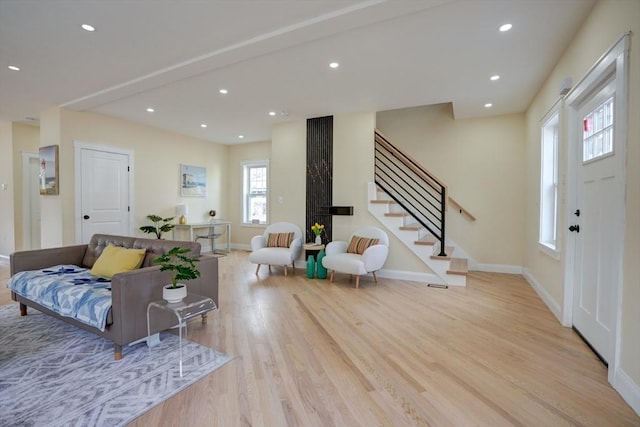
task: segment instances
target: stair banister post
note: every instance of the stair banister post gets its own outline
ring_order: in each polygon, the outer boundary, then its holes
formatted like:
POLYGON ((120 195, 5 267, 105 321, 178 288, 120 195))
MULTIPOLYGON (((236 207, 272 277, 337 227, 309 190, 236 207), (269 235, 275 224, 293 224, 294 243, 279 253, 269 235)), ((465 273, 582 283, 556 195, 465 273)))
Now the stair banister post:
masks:
POLYGON ((440 256, 446 257, 446 252, 445 248, 446 244, 445 235, 445 228, 446 230, 445 224, 447 193, 447 187, 441 186, 440 212, 441 216, 441 241, 439 257, 440 256))

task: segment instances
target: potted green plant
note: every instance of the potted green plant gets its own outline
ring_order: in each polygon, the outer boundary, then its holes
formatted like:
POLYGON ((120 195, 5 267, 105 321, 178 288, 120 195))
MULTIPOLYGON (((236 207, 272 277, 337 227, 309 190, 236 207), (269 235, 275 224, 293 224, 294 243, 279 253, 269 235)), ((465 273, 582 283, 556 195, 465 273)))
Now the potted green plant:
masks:
POLYGON ((162 234, 171 231, 176 225, 169 222, 173 221, 174 217, 163 218, 160 216, 153 214, 149 214, 146 218, 150 220, 154 225, 146 225, 139 228, 142 232, 151 234, 151 232, 155 234, 157 239, 161 239, 162 234))
POLYGON ((195 279, 200 277, 200 273, 195 264, 199 259, 186 255, 190 252, 190 248, 173 247, 171 250, 153 260, 153 264, 159 264, 161 267, 160 271, 171 271, 171 283, 163 286, 163 297, 167 302, 172 303, 180 302, 187 295, 187 289, 185 284, 178 281, 186 281, 195 279))

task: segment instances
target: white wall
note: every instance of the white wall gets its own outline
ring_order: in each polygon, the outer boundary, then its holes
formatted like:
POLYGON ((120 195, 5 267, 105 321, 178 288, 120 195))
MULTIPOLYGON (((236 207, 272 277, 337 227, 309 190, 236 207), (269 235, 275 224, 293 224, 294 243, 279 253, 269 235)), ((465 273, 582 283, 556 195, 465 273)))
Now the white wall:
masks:
POLYGON ((271 156, 271 142, 269 141, 231 145, 228 149, 229 156, 227 185, 228 189, 227 210, 228 214, 227 219, 233 222, 232 233, 232 241, 236 247, 250 249, 250 241, 252 237, 263 233, 265 226, 261 225, 242 225, 243 213, 243 200, 242 196, 243 190, 243 176, 242 163, 248 161, 269 160, 271 156))
POLYGON ((14 251, 15 240, 14 235, 14 191, 13 168, 13 145, 12 126, 11 122, 0 120, 0 257, 4 258, 14 251), (5 184, 6 188, 1 186, 5 184))
POLYGON ((74 141, 80 141, 84 143, 125 148, 134 151, 134 228, 140 236, 144 234, 136 230, 142 225, 147 224, 146 215, 153 213, 166 217, 175 215, 176 204, 186 203, 189 207, 189 222, 208 221, 208 210, 217 209, 219 219, 227 216, 228 146, 197 139, 102 115, 54 109, 43 115, 49 118, 41 122, 41 145, 60 144, 60 195, 43 197, 42 213, 43 243, 45 248, 44 235, 48 236, 49 246, 76 244, 75 232, 74 141), (180 197, 180 164, 207 167, 207 197, 180 197))
POLYGON ((13 158, 13 162, 14 217, 15 250, 22 250, 24 246, 23 237, 23 224, 30 220, 24 216, 24 198, 28 196, 23 185, 23 166, 22 153, 28 153, 39 154, 40 131, 39 127, 15 122, 12 124, 13 158))
MULTIPOLYGON (((526 172, 525 193, 525 268, 556 306, 562 307, 563 300, 564 262, 564 251, 561 260, 555 260, 539 250, 537 245, 539 214, 540 121, 558 97, 558 89, 561 81, 571 76, 574 82, 579 81, 596 61, 627 31, 631 31, 629 98, 629 122, 627 148, 626 183, 625 234, 622 275, 623 281, 620 367, 629 383, 634 383, 636 396, 640 391, 640 284, 640 129, 637 118, 640 114, 640 2, 636 0, 601 0, 594 7, 591 13, 535 97, 526 113, 526 138, 525 167, 526 172)), ((559 209, 562 214, 559 229, 566 230, 568 207, 565 202, 566 190, 566 170, 567 154, 565 145, 562 146, 560 167, 561 197, 559 209)), ((636 397, 636 402, 640 407, 640 397, 636 397)))
POLYGON ((524 116, 520 114, 497 116, 476 119, 454 120, 451 103, 379 112, 377 116, 377 128, 394 144, 406 152, 431 172, 447 186, 450 195, 476 217, 476 221, 470 221, 451 207, 447 214, 447 234, 478 263, 521 267, 523 262, 524 156, 524 116))

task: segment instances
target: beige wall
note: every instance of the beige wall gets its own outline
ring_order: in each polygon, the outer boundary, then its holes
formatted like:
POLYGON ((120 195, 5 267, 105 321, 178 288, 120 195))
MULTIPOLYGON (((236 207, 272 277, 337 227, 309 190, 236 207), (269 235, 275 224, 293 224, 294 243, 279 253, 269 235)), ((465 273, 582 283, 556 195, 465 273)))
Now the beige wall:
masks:
POLYGON ((447 235, 468 253, 477 263, 516 266, 523 266, 523 236, 524 134, 524 116, 520 114, 488 117, 479 119, 454 120, 451 104, 442 104, 381 112, 377 113, 377 128, 394 144, 401 148, 447 185, 449 194, 476 217, 477 221, 470 221, 452 207, 447 214, 447 235))
POLYGON ((272 135, 270 169, 270 189, 269 212, 270 222, 286 221, 294 223, 304 229, 305 225, 306 193, 306 121, 298 121, 279 124, 272 129, 272 135), (278 197, 282 197, 282 203, 278 203, 278 197))
POLYGON ((236 247, 250 249, 250 241, 252 237, 263 233, 265 226, 247 225, 242 224, 242 216, 243 202, 242 198, 243 188, 243 176, 242 163, 248 161, 269 160, 271 156, 271 142, 269 141, 232 145, 228 149, 229 156, 228 165, 228 187, 227 185, 228 196, 227 205, 228 219, 233 223, 232 232, 232 242, 236 247))
POLYGON ((74 215, 75 210, 74 141, 105 146, 119 147, 133 151, 134 203, 134 231, 141 235, 137 228, 146 223, 146 214, 154 213, 163 216, 175 216, 175 206, 180 203, 186 203, 189 208, 188 221, 195 222, 208 220, 207 212, 211 209, 217 209, 219 219, 227 217, 228 177, 228 150, 227 146, 180 135, 102 115, 54 109, 51 113, 51 126, 47 127, 43 122, 42 145, 49 140, 57 140, 60 145, 60 195, 45 197, 49 205, 42 205, 43 233, 51 236, 48 241, 56 240, 54 223, 44 224, 49 212, 61 222, 62 244, 76 243, 74 215), (207 167, 207 194, 205 198, 180 196, 179 185, 180 164, 207 167))
POLYGON ((23 185, 23 153, 39 154, 40 132, 39 127, 13 122, 12 127, 13 165, 14 169, 13 173, 14 185, 14 220, 15 250, 21 250, 24 248, 23 235, 23 225, 29 218, 25 218, 24 209, 24 198, 28 196, 23 185))
MULTIPOLYGON (((590 15, 540 90, 527 111, 526 146, 525 221, 525 268, 560 308, 563 302, 563 260, 556 261, 540 251, 537 245, 537 238, 539 218, 538 200, 539 194, 539 161, 540 121, 558 97, 558 89, 561 81, 566 77, 572 77, 574 82, 579 81, 596 61, 627 31, 631 30, 629 81, 629 122, 627 147, 625 233, 622 277, 623 283, 620 367, 636 385, 640 387, 640 283, 640 128, 637 124, 637 119, 640 115, 640 27, 640 2, 636 0, 602 0, 596 4, 590 15)), ((567 155, 565 138, 560 157, 561 199, 559 210, 561 214, 560 229, 566 229, 568 207, 565 202, 566 190, 566 169, 567 155)))
MULTIPOLYGON (((354 216, 333 216, 333 240, 346 240, 355 229, 364 226, 380 226, 377 220, 368 212, 367 201, 367 183, 373 182, 373 148, 375 121, 375 112, 337 115, 333 117, 333 204, 354 206, 354 216)), ((305 228, 306 172, 306 120, 275 125, 272 134, 270 208, 271 221, 288 221, 298 224, 301 228, 305 228), (279 196, 283 197, 283 204, 277 202, 279 196)), ((392 250, 384 269, 398 270, 423 273, 429 270, 412 253, 391 235, 392 250)))
POLYGON ((10 253, 14 251, 15 240, 14 233, 14 194, 13 163, 13 131, 11 122, 0 120, 0 186, 5 183, 6 187, 0 187, 0 257, 8 257, 10 253))

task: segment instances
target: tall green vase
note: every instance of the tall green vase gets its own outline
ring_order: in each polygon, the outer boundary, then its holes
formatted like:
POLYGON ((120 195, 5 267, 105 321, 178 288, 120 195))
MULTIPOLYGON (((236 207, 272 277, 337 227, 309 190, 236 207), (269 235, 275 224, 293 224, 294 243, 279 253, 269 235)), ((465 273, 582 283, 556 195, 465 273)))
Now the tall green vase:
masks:
POLYGON ((309 255, 307 261, 307 277, 310 279, 314 278, 315 272, 315 263, 314 259, 312 255, 309 255))
POLYGON ((320 250, 317 256, 317 278, 320 279, 326 279, 327 277, 327 270, 322 264, 322 260, 325 256, 326 254, 323 248, 322 250, 320 250))

